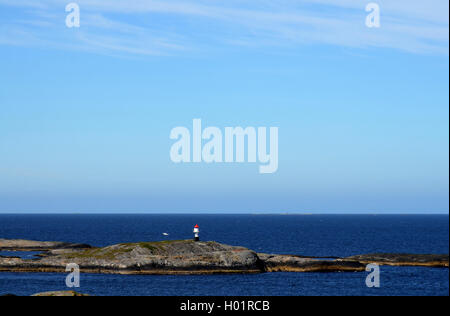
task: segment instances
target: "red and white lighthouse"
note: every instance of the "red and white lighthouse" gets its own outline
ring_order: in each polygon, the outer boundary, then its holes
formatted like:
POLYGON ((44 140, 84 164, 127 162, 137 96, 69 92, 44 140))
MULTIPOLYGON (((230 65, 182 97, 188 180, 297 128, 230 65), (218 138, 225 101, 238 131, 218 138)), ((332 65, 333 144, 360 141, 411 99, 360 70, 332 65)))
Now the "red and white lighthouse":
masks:
POLYGON ((197 225, 196 224, 193 231, 194 233, 194 239, 195 241, 199 241, 200 240, 199 237, 199 226, 197 225))

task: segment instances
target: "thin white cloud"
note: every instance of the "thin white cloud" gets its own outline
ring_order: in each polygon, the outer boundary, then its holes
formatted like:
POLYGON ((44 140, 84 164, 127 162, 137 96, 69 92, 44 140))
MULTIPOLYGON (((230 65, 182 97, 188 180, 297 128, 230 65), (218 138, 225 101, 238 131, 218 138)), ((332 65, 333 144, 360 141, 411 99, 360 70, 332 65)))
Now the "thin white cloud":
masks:
MULTIPOLYGON (((417 0, 382 0, 372 1, 380 4, 382 16, 380 29, 370 29, 365 26, 365 5, 371 1, 359 0, 306 0, 302 1, 286 0, 269 1, 265 0, 188 0, 184 1, 138 0, 74 0, 80 5, 82 12, 82 26, 72 39, 77 41, 79 46, 87 45, 92 51, 96 48, 132 54, 169 54, 177 51, 218 45, 252 47, 284 46, 296 48, 300 45, 322 44, 349 47, 383 47, 415 53, 440 54, 448 54, 448 1, 436 0, 421 1, 417 0)), ((14 21, 7 21, 8 28, 0 28, 0 43, 14 34, 5 34, 6 30, 14 30, 15 42, 21 42, 26 45, 27 37, 20 39, 17 34, 29 31, 34 38, 45 38, 50 41, 54 38, 54 45, 58 46, 59 41, 68 36, 64 28, 65 6, 68 0, 44 0, 40 1, 18 0, 0 0, 0 5, 48 13, 50 17, 38 19, 39 14, 31 15, 27 24, 22 16, 14 21), (56 23, 59 27, 49 27, 56 23), (36 26, 32 29, 30 22, 36 26)))
POLYGON ((449 17, 448 13, 449 7, 449 2, 446 0, 429 0, 425 1, 405 0, 335 0, 308 0, 308 2, 346 8, 359 9, 364 8, 367 3, 372 2, 379 4, 382 9, 383 15, 392 17, 395 16, 413 20, 432 23, 440 23, 449 25, 449 17))

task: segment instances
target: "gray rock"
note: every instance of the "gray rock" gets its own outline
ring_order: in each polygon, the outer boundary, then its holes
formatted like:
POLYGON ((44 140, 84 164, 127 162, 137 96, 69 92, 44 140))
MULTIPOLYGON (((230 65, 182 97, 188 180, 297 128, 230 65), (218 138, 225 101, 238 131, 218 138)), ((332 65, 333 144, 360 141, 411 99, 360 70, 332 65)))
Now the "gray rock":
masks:
POLYGON ((290 255, 279 255, 257 254, 265 264, 267 271, 272 272, 356 272, 365 270, 365 265, 358 262, 350 261, 324 260, 320 260, 313 258, 308 258, 290 255))
POLYGON ((86 294, 82 294, 74 291, 51 291, 47 292, 37 293, 30 296, 45 297, 79 297, 90 296, 86 294))
POLYGON ((0 239, 0 251, 44 251, 52 249, 80 249, 91 248, 91 245, 81 244, 74 244, 62 242, 35 241, 25 240, 16 240, 0 239))
POLYGON ((369 254, 352 256, 342 260, 352 261, 356 261, 361 262, 367 264, 371 263, 380 265, 403 266, 415 266, 438 267, 449 267, 449 255, 421 254, 399 254, 381 253, 376 254, 369 254))

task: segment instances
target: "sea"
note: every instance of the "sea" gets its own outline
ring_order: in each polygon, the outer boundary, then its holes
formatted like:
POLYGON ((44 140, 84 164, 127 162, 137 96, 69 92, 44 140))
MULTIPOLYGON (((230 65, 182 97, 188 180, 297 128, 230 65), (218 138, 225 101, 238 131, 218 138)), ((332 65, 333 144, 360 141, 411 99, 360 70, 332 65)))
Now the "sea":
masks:
MULTIPOLYGON (((127 242, 191 239, 194 225, 199 224, 201 240, 207 241, 211 240, 231 245, 243 246, 258 252, 330 258, 372 253, 449 254, 449 215, 272 215, 250 214, 246 215, 132 214, 82 214, 58 215, 54 214, 18 215, 0 215, 0 238, 85 243, 95 246, 103 246, 127 242)), ((70 289, 65 286, 66 273, 20 273, 0 272, 0 294, 30 295, 38 292, 62 290, 75 290, 82 293, 98 296, 344 296, 382 296, 389 295, 402 296, 406 295, 449 296, 449 268, 403 267, 381 266, 380 271, 380 287, 367 287, 366 280, 370 272, 318 273, 276 273, 221 275, 121 275, 81 274, 80 288, 70 289)), ((32 257, 34 253, 22 255, 32 257)))

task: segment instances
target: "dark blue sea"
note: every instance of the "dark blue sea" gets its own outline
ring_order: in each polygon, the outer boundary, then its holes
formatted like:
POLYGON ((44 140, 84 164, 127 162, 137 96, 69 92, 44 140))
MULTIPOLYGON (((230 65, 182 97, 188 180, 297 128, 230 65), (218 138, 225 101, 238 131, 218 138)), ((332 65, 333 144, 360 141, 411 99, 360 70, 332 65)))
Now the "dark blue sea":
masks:
MULTIPOLYGON (((193 237, 192 230, 195 223, 201 227, 201 240, 212 240, 232 245, 244 246, 259 252, 325 257, 338 257, 377 252, 435 254, 449 254, 449 215, 0 215, 0 238, 41 240, 86 243, 96 246, 103 246, 125 242, 152 241, 172 239, 188 239, 193 237)), ((136 276, 81 274, 81 286, 77 291, 93 295, 245 295, 403 295, 449 295, 449 270, 444 268, 403 267, 381 267, 381 286, 377 288, 367 288, 365 283, 367 272, 349 273, 271 273, 252 275, 163 276, 136 276)), ((42 291, 65 290, 65 274, 49 273, 0 273, 0 294, 11 293, 18 295, 28 295, 42 291)))

